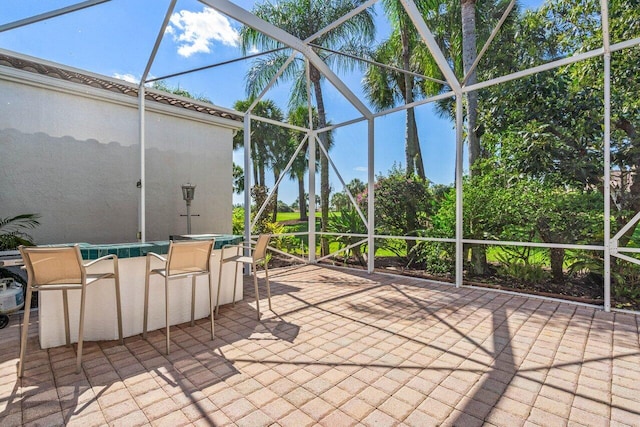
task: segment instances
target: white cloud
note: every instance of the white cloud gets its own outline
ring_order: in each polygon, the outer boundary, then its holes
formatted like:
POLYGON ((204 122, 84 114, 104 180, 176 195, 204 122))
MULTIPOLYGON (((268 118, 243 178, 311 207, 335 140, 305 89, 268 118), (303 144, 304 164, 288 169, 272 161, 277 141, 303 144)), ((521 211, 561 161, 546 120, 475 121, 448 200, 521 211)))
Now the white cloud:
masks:
POLYGON ((355 171, 362 172, 366 172, 368 170, 367 167, 362 166, 358 166, 354 168, 355 171))
POLYGON ((140 79, 131 74, 126 74, 114 73, 113 76, 115 78, 126 81, 130 83, 138 84, 140 79))
POLYGON ((230 21, 224 16, 212 9, 208 8, 204 8, 201 12, 194 12, 186 10, 182 10, 172 15, 170 19, 170 24, 167 28, 166 33, 172 35, 174 40, 178 45, 178 54, 184 57, 189 57, 196 53, 210 53, 212 43, 216 41, 228 46, 238 46, 239 42, 239 33, 237 29, 233 28, 230 21))

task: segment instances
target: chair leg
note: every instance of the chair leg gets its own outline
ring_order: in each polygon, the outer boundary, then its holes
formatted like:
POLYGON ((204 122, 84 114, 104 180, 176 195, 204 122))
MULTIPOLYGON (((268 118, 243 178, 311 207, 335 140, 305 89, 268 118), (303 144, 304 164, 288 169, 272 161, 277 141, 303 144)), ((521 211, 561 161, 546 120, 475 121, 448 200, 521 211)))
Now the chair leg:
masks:
POLYGON ((149 281, 150 277, 149 268, 149 258, 147 258, 147 270, 145 276, 145 289, 144 306, 143 329, 143 338, 146 339, 147 335, 148 322, 149 300, 149 281))
POLYGON ((165 310, 166 335, 166 354, 169 355, 170 351, 170 336, 169 313, 169 295, 168 284, 169 280, 168 277, 165 277, 165 301, 166 305, 165 310))
POLYGON ((80 315, 79 322, 78 343, 77 350, 77 354, 76 373, 80 373, 81 369, 81 365, 83 346, 84 319, 85 312, 86 294, 86 284, 83 284, 83 288, 81 290, 80 315))
POLYGON ((211 331, 211 338, 213 341, 214 337, 214 322, 213 295, 213 291, 212 280, 211 271, 209 271, 208 275, 209 287, 209 291, 210 299, 209 297, 210 307, 210 311, 211 331))
POLYGON ((235 264, 234 276, 233 283, 234 283, 233 290, 232 302, 232 306, 235 307, 236 294, 237 286, 238 267, 240 263, 238 262, 237 262, 235 264))
POLYGON ((66 345, 68 348, 71 344, 70 339, 69 312, 69 310, 67 290, 63 288, 63 301, 64 319, 65 331, 66 345))
POLYGON ((115 280, 116 303, 118 326, 119 341, 120 345, 124 345, 123 337, 122 314, 121 299, 119 277, 118 268, 116 263, 114 282, 115 280))
POLYGON ((256 263, 253 263, 252 266, 253 272, 253 276, 255 291, 256 302, 257 316, 258 321, 260 321, 259 294, 258 284, 257 279, 257 272, 256 263))
POLYGON ((195 297, 196 287, 195 289, 196 283, 196 277, 194 274, 192 277, 192 291, 191 312, 191 323, 190 325, 192 328, 195 324, 195 320, 194 322, 195 316, 195 297))
POLYGON ((21 339, 20 356, 18 370, 18 377, 22 378, 24 370, 24 359, 26 352, 26 346, 28 337, 28 333, 30 313, 30 309, 32 297, 32 288, 28 284, 26 299, 24 309, 23 325, 22 328, 21 339))
POLYGON ((217 318, 219 314, 220 296, 220 292, 222 285, 222 272, 224 265, 224 263, 222 257, 221 258, 219 268, 217 290, 216 306, 215 311, 215 317, 217 318))
POLYGON ((265 277, 267 293, 269 306, 269 310, 271 310, 272 312, 271 297, 270 286, 268 274, 268 263, 266 259, 265 260, 264 266, 265 270, 265 277))

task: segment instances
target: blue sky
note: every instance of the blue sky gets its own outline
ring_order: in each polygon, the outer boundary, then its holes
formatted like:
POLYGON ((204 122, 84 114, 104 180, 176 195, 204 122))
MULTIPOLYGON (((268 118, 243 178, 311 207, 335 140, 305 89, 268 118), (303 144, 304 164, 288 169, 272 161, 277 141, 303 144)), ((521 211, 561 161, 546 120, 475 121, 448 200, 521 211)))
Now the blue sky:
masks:
MULTIPOLYGON (((6 32, 0 33, 0 47, 108 76, 137 81, 142 74, 170 0, 113 0, 97 6, 6 32)), ((196 0, 179 0, 172 16, 170 28, 165 34, 150 74, 157 77, 235 58, 242 56, 236 44, 240 24, 205 8, 196 0)), ((452 121, 438 117, 430 104, 416 109, 419 132, 427 177, 435 183, 448 184, 454 182, 455 138, 452 121)), ((230 108, 236 100, 245 98, 244 79, 250 61, 241 62, 166 80, 169 85, 182 87, 193 94, 206 96, 215 104, 230 108)), ((346 183, 356 177, 366 182, 367 148, 366 123, 339 128, 335 133, 335 145, 330 155, 346 183)), ((404 164, 404 113, 400 112, 376 120, 375 173, 386 173, 394 163, 404 164)), ((0 25, 79 2, 71 0, 1 0, 0 25)), ((328 120, 338 123, 358 116, 355 110, 330 84, 324 88, 328 120)), ((286 112, 289 86, 283 83, 266 94, 286 112)), ((294 182, 287 179, 281 184, 279 198, 290 204, 297 196, 297 187, 294 182)), ((361 94, 361 74, 341 75, 354 94, 361 94)), ((378 13, 378 39, 382 39, 389 30, 382 13, 378 13)), ((333 170, 330 179, 334 192, 343 189, 333 170)), ((254 1, 236 0, 236 4, 248 10, 253 7, 254 1)), ((527 0, 520 2, 525 7, 537 7, 542 0, 527 0)), ((243 154, 234 153, 234 162, 241 164, 243 154)), ((242 202, 242 196, 234 196, 234 202, 242 202)))

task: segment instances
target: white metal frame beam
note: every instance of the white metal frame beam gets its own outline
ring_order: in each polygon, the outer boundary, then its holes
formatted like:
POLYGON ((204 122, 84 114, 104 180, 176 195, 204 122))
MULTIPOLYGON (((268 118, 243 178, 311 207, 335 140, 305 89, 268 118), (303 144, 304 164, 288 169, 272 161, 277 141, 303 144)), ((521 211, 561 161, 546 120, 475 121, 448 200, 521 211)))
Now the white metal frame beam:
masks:
POLYGON ((422 38, 439 68, 443 74, 448 84, 453 90, 455 93, 459 93, 462 87, 437 43, 433 35, 422 17, 420 12, 415 4, 412 0, 400 0, 407 13, 414 24, 416 29, 422 38))
POLYGON ((47 12, 9 23, 0 26, 0 33, 6 31, 46 20, 70 13, 104 3, 111 1, 112 0, 90 0, 47 12))
POLYGON ((201 0, 199 1, 218 11, 248 26, 266 34, 280 42, 303 54, 320 73, 329 81, 333 84, 336 88, 362 115, 368 118, 372 116, 371 111, 322 60, 313 50, 308 44, 274 25, 261 19, 242 8, 234 4, 227 0, 201 0))

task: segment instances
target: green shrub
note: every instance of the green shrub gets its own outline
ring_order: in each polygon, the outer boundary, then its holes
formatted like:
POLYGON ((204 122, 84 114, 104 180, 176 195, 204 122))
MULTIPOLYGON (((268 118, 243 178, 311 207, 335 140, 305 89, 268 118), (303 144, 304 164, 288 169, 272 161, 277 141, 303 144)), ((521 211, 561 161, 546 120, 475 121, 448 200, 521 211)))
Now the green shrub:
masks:
POLYGON ((455 244, 443 242, 419 241, 415 245, 409 252, 408 261, 408 266, 418 267, 430 273, 439 275, 446 274, 452 274, 455 270, 455 244))
POLYGON ((551 276, 549 271, 545 269, 546 262, 540 258, 539 252, 534 251, 529 247, 502 247, 503 251, 496 254, 496 258, 499 262, 498 273, 503 276, 511 277, 524 282, 537 284, 548 280, 551 276))
MULTIPOLYGON (((367 234, 367 229, 360 216, 354 206, 350 204, 344 207, 337 213, 331 214, 329 218, 328 232, 335 233, 367 234)), ((363 251, 366 247, 366 243, 362 243, 344 252, 345 260, 351 253, 356 258, 361 265, 367 265, 363 255, 363 251)), ((337 242, 340 249, 356 243, 364 238, 361 237, 343 235, 341 236, 332 236, 332 241, 337 242)))

